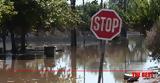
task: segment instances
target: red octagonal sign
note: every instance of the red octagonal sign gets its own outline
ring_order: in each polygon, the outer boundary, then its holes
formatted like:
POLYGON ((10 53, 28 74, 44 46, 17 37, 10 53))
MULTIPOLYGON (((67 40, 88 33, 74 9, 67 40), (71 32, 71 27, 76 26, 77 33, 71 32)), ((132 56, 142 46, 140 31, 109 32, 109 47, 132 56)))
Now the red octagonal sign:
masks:
POLYGON ((117 36, 121 32, 122 20, 118 14, 113 10, 105 9, 101 9, 101 10, 96 13, 96 14, 92 16, 91 20, 91 24, 90 28, 91 30, 98 39, 109 40, 111 40, 117 36))

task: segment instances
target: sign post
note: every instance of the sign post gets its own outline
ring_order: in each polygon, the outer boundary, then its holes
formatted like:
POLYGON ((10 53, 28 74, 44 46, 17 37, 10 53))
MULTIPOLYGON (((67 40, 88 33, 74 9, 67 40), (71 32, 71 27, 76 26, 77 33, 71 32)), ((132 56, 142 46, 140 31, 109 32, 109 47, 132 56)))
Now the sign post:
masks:
POLYGON ((103 72, 103 64, 105 52, 105 43, 107 43, 103 40, 109 41, 107 40, 111 40, 120 34, 121 30, 122 22, 122 20, 118 14, 113 10, 105 9, 101 9, 101 10, 97 12, 97 13, 92 16, 91 21, 90 29, 96 37, 96 38, 101 40, 100 45, 101 54, 100 65, 99 70, 98 83, 102 82, 101 81, 101 79, 103 72))

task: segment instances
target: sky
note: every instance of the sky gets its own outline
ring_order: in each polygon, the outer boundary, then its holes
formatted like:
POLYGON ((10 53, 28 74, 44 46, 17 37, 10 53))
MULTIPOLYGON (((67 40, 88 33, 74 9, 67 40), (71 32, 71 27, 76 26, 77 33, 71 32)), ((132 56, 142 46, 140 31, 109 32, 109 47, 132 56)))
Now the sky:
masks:
MULTIPOLYGON (((81 5, 83 2, 83 0, 76 0, 76 5, 81 5)), ((95 0, 84 0, 85 4, 87 2, 91 2, 95 0)), ((104 0, 104 2, 107 2, 109 0, 104 0)), ((98 2, 99 4, 101 0, 98 0, 98 2)), ((70 2, 70 0, 67 1, 70 2)))

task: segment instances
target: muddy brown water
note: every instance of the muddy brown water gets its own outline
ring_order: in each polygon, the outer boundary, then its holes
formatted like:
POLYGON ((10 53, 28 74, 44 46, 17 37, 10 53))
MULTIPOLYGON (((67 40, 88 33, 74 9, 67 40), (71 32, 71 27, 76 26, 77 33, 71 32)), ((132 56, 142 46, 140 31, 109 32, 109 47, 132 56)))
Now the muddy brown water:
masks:
MULTIPOLYGON (((0 60, 0 83, 97 83, 98 81, 98 72, 100 61, 100 49, 99 45, 96 44, 92 45, 80 46, 76 49, 72 49, 68 46, 64 46, 60 45, 56 47, 58 47, 64 51, 56 52, 53 58, 46 58, 44 54, 36 56, 41 56, 30 60, 24 60, 16 59, 12 60, 11 56, 7 56, 4 60, 0 60)), ((149 52, 146 48, 143 37, 137 36, 139 37, 129 37, 127 41, 116 42, 114 43, 109 42, 106 46, 104 62, 103 69, 104 67, 103 76, 103 83, 124 83, 123 76, 125 72, 127 73, 131 73, 132 71, 127 71, 129 70, 144 70, 150 67, 158 64, 158 62, 154 61, 153 61, 151 57, 148 57, 149 53, 149 52)))

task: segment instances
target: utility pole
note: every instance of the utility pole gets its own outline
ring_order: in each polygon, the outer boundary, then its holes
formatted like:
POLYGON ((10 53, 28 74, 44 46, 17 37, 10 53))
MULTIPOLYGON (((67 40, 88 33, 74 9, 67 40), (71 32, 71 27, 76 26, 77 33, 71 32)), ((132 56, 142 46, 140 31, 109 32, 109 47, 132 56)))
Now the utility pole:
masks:
POLYGON ((85 3, 84 1, 85 0, 82 0, 83 4, 83 8, 85 3))
MULTIPOLYGON (((76 47, 77 45, 77 41, 76 32, 76 28, 74 27, 72 27, 71 32, 71 47, 76 47)), ((70 0, 71 4, 71 8, 73 12, 74 12, 76 8, 75 7, 76 0, 70 0)))
POLYGON ((103 7, 103 0, 101 0, 100 6, 101 6, 102 9, 103 7))

